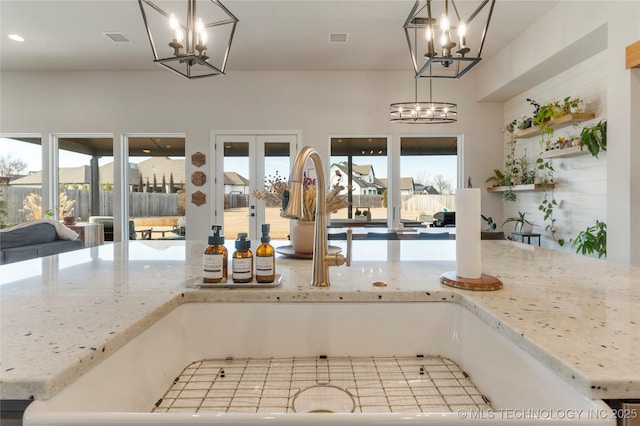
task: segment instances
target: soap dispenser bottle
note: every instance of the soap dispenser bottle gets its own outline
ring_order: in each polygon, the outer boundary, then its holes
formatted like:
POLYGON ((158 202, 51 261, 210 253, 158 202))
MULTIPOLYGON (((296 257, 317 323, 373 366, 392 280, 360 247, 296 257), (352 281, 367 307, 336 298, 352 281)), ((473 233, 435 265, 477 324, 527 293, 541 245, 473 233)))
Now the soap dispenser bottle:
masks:
POLYGON ((227 250, 224 246, 224 236, 219 235, 222 227, 218 225, 213 225, 212 228, 213 232, 213 236, 209 236, 208 241, 208 245, 204 252, 203 259, 203 283, 217 283, 226 282, 227 278, 227 257, 228 255, 227 250))
POLYGON ((232 256, 232 278, 234 283, 248 283, 252 281, 253 277, 253 255, 250 249, 251 245, 251 241, 247 239, 247 233, 239 233, 238 238, 235 242, 235 250, 232 256))
POLYGON ((259 283, 273 283, 275 280, 275 251, 273 246, 269 244, 271 239, 269 235, 270 229, 270 224, 262 224, 262 230, 261 245, 257 248, 255 253, 256 257, 256 281, 259 283))

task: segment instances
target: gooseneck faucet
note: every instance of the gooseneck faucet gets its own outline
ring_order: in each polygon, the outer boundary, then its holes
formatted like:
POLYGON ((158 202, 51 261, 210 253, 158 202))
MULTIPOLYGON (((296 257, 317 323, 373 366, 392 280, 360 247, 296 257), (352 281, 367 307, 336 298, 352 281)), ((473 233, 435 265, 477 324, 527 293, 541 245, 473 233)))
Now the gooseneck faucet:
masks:
POLYGON ((339 266, 343 264, 350 266, 351 238, 351 229, 347 233, 347 252, 346 257, 338 253, 328 254, 326 196, 325 177, 321 158, 316 150, 306 145, 298 154, 295 159, 289 176, 288 187, 284 194, 283 199, 281 216, 293 219, 302 219, 304 167, 307 160, 311 159, 314 165, 317 177, 315 212, 315 226, 314 233, 312 283, 313 287, 326 287, 330 285, 329 274, 328 270, 329 266, 339 266))

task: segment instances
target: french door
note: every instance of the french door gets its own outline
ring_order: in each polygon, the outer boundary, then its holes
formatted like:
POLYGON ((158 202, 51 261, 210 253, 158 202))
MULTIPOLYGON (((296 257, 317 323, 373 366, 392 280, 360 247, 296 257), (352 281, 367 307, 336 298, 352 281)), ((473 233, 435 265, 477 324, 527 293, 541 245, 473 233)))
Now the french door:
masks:
POLYGON ((216 202, 217 207, 216 221, 223 226, 224 235, 227 240, 236 240, 238 233, 247 233, 252 241, 261 237, 261 225, 267 223, 271 225, 271 236, 275 239, 285 239, 289 233, 289 219, 279 218, 280 206, 276 204, 269 204, 252 196, 252 190, 264 191, 274 179, 287 180, 296 149, 297 135, 287 134, 217 134, 215 138, 215 148, 217 161, 216 174, 216 202))

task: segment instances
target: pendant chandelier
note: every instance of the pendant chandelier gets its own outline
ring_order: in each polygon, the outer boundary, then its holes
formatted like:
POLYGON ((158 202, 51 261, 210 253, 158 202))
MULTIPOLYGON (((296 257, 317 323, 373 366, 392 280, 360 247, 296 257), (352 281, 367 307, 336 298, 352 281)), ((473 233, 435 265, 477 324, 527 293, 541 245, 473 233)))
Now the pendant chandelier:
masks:
POLYGON ((409 47, 416 78, 424 78, 459 79, 481 60, 481 54, 496 0, 472 1, 468 0, 456 2, 455 0, 416 0, 414 5, 404 25, 405 34, 409 47), (419 58, 416 52, 423 52, 423 58, 419 58), (411 29, 419 29, 412 34, 411 29), (464 20, 461 16, 468 16, 464 20), (479 21, 486 18, 484 22, 479 21))
POLYGON ((390 122, 395 123, 420 124, 430 124, 453 123, 457 121, 457 104, 446 102, 438 102, 432 100, 432 80, 429 81, 429 102, 419 102, 417 99, 417 85, 418 79, 415 77, 415 102, 406 102, 394 103, 390 105, 390 122))
POLYGON ((218 0, 184 0, 179 2, 164 0, 138 0, 144 23, 149 39, 155 62, 189 79, 199 78, 224 74, 231 45, 238 19, 218 0), (178 8, 179 3, 182 7, 178 8))

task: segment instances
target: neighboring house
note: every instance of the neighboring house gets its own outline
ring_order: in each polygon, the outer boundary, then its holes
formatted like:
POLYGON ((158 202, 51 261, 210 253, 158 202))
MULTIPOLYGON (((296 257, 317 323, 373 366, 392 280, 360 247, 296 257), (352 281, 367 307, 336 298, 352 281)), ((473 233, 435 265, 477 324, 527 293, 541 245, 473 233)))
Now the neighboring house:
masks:
MULTIPOLYGON (((184 188, 185 180, 185 161, 183 158, 173 159, 166 157, 151 157, 138 163, 136 172, 142 176, 144 186, 148 180, 153 186, 153 177, 156 176, 156 184, 160 187, 162 184, 163 177, 167 186, 170 184, 171 176, 173 176, 174 189, 184 188)), ((135 180, 132 184, 137 186, 139 182, 137 174, 135 180)), ((134 163, 130 165, 136 166, 134 163)))
MULTIPOLYGON (((415 187, 415 184, 412 177, 402 177, 401 180, 400 191, 401 195, 413 195, 420 192, 418 192, 415 187)), ((387 178, 382 178, 378 180, 387 188, 387 178)))
MULTIPOLYGON (((380 179, 376 179, 373 167, 370 165, 359 165, 353 164, 352 169, 352 189, 353 194, 362 195, 381 195, 387 186, 382 184, 380 179)), ((348 167, 346 162, 333 163, 330 168, 330 182, 332 186, 338 182, 346 187, 348 184, 348 167)))
MULTIPOLYGON (((58 180, 61 185, 69 186, 76 185, 81 186, 90 184, 91 175, 89 166, 79 166, 77 167, 62 167, 58 169, 58 180)), ((31 174, 11 181, 11 186, 30 188, 40 188, 42 184, 42 172, 38 171, 31 174)))
POLYGON ((440 193, 436 188, 431 185, 426 185, 418 192, 416 189, 416 192, 420 193, 424 194, 433 195, 440 195, 440 193))
POLYGON ((249 194, 249 180, 235 172, 224 172, 224 194, 249 194))
MULTIPOLYGON (((147 178, 152 186, 153 182, 153 176, 156 175, 156 185, 161 186, 163 175, 168 186, 173 173, 174 188, 183 188, 185 181, 185 163, 184 159, 172 159, 164 157, 152 157, 139 163, 129 163, 130 170, 128 174, 129 184, 132 188, 136 190, 139 183, 139 178, 141 175, 145 186, 147 178)), ((62 167, 58 169, 58 180, 60 184, 68 187, 77 186, 90 185, 91 181, 91 177, 90 166, 79 166, 77 167, 62 167)), ((42 181, 42 172, 40 171, 11 181, 12 186, 40 188, 42 181)), ((99 166, 100 184, 113 184, 114 181, 113 162, 99 166)))

